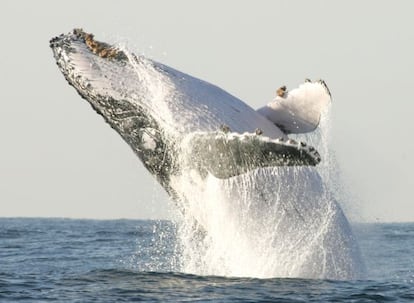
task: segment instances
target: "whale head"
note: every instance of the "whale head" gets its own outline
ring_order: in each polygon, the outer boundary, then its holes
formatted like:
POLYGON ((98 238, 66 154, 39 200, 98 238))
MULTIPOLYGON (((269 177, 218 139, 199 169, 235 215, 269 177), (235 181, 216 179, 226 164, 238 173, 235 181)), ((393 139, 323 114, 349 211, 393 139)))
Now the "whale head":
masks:
POLYGON ((153 105, 162 99, 159 92, 163 90, 153 82, 149 85, 142 83, 152 78, 160 78, 159 73, 148 60, 131 55, 120 49, 105 43, 96 41, 93 36, 80 29, 75 29, 74 31, 51 39, 50 44, 57 64, 69 84, 73 86, 82 97, 88 101, 91 105, 105 120, 111 127, 117 131, 139 157, 145 166, 158 180, 168 190, 169 177, 174 169, 174 161, 167 151, 172 148, 171 136, 166 135, 163 128, 159 126, 160 121, 159 117, 160 111, 153 105), (139 68, 142 70, 140 74, 135 71, 139 68), (149 72, 157 75, 148 76, 149 72))

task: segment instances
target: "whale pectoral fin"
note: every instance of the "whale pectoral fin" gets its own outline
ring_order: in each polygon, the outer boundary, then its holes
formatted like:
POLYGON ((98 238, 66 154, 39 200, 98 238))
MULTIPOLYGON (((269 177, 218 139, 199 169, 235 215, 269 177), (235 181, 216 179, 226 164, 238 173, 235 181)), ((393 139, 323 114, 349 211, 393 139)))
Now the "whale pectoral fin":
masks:
POLYGON ((296 134, 310 132, 316 129, 319 124, 320 118, 323 111, 331 101, 331 95, 326 83, 322 80, 313 82, 307 80, 297 88, 290 91, 287 91, 285 86, 278 89, 276 98, 271 102, 257 110, 257 111, 280 128, 287 134, 292 133, 296 134))
POLYGON ((197 133, 191 134, 188 142, 189 150, 189 161, 190 165, 195 165, 200 171, 207 171, 218 178, 227 178, 235 176, 260 167, 285 166, 316 166, 321 160, 317 151, 312 147, 306 145, 305 143, 283 138, 273 140, 267 137, 251 133, 240 134, 235 133, 211 132, 209 133, 197 133))

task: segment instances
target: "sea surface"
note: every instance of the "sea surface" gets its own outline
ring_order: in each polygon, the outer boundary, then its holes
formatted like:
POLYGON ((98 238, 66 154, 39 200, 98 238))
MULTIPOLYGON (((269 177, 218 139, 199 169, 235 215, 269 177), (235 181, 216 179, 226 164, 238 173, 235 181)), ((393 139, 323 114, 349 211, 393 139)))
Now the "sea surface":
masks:
POLYGON ((180 267, 180 257, 175 255, 175 225, 168 221, 119 220, 92 220, 17 218, 0 218, 0 302, 128 302, 132 301, 155 302, 414 302, 414 223, 386 224, 358 224, 353 227, 361 248, 367 268, 367 276, 365 280, 351 281, 316 280, 293 278, 277 278, 265 279, 191 275, 174 270, 180 267))

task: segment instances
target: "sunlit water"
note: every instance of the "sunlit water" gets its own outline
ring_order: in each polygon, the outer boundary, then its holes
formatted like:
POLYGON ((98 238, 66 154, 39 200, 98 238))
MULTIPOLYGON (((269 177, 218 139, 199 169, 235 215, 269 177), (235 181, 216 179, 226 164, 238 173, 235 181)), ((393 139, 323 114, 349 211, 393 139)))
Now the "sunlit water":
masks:
POLYGON ((174 223, 166 221, 134 221, 130 220, 108 221, 53 219, 0 219, 0 302, 20 301, 25 302, 108 302, 131 301, 158 302, 360 302, 414 302, 414 224, 362 224, 354 226, 367 266, 367 276, 365 280, 343 281, 295 278, 291 279, 281 278, 258 279, 254 278, 234 278, 185 274, 174 271, 179 262, 175 255, 177 228, 174 223))

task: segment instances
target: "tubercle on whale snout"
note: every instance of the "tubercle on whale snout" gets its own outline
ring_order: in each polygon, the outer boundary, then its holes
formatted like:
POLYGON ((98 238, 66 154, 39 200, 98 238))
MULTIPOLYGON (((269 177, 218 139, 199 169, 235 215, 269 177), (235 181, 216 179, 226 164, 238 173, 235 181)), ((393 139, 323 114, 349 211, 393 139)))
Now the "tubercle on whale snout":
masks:
MULTIPOLYGON (((128 57, 123 51, 116 47, 107 43, 95 40, 93 34, 85 32, 82 28, 78 28, 73 30, 72 34, 79 40, 85 43, 85 44, 92 53, 102 58, 109 59, 114 59, 120 61, 129 61, 128 57)), ((50 40, 50 46, 53 48, 61 39, 65 37, 63 33, 62 35, 55 37, 50 40)))

